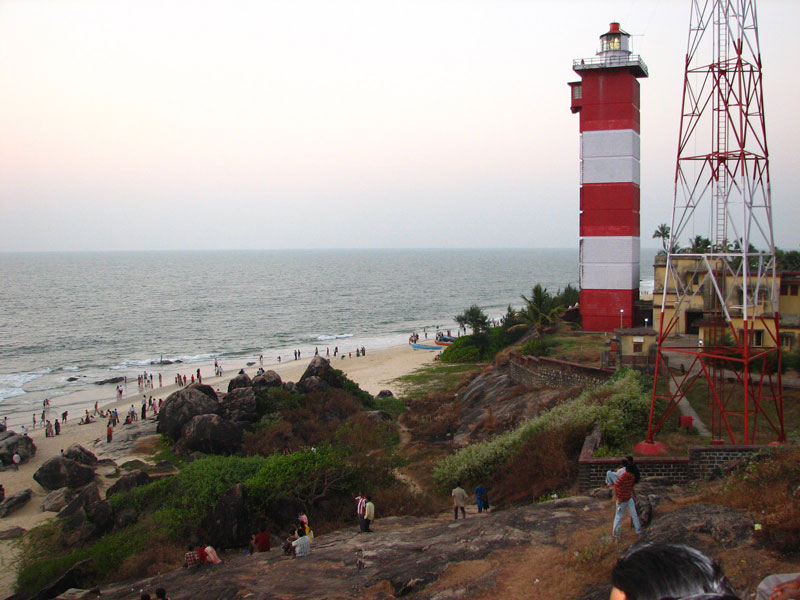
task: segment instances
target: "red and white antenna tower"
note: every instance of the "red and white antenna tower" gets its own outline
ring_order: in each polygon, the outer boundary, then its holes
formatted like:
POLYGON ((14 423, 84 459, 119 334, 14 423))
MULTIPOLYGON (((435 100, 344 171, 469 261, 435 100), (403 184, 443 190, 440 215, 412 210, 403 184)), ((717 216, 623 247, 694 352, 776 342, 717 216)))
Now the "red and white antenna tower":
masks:
POLYGON ((656 367, 647 439, 638 449, 655 451, 654 436, 693 388, 706 389, 710 412, 712 443, 752 444, 785 439, 780 368, 779 299, 773 233, 769 168, 762 81, 762 69, 755 0, 692 0, 670 237, 665 259, 664 280, 656 282, 656 297, 661 296, 656 367), (696 331, 699 337, 680 337, 696 331), (681 250, 679 244, 688 242, 689 246, 681 250))

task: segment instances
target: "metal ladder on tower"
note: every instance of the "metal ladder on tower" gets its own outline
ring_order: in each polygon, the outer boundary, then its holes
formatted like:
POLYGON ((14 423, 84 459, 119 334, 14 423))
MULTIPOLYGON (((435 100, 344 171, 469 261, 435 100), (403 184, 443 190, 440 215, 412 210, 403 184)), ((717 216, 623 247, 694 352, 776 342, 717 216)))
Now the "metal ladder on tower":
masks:
POLYGON ((726 161, 727 157, 728 125, 727 102, 730 90, 728 76, 729 40, 729 29, 728 18, 729 2, 725 0, 717 0, 714 22, 716 33, 716 57, 715 74, 718 79, 718 90, 713 112, 715 120, 716 147, 714 150, 717 157, 716 171, 717 177, 714 193, 715 218, 712 245, 718 251, 725 251, 727 244, 727 214, 728 176, 726 161))

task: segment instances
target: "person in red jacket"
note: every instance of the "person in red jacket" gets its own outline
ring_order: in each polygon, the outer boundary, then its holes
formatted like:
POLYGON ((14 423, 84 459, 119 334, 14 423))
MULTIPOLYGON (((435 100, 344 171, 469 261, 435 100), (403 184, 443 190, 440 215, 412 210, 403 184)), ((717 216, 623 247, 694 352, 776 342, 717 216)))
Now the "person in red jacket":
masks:
POLYGON ((612 535, 617 538, 619 537, 620 524, 626 510, 630 513, 637 536, 641 534, 641 527, 633 497, 635 480, 635 476, 629 464, 628 464, 624 473, 617 478, 613 485, 616 504, 616 508, 612 531, 612 535))

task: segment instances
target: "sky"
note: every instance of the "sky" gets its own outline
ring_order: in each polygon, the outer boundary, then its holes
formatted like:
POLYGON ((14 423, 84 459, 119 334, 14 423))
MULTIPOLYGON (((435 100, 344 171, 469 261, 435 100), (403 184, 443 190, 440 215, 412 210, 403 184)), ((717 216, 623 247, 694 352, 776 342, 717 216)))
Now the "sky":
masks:
MULTIPOLYGON (((0 251, 346 248, 574 247, 578 248, 579 117, 570 113, 569 81, 577 80, 571 60, 594 55, 610 21, 619 20, 649 68, 650 77, 641 82, 641 245, 657 247, 650 235, 659 223, 670 221, 690 0, 366 1, 0 0, 0 251)), ((800 52, 800 1, 761 0, 758 5, 776 245, 798 248, 800 170, 794 163, 800 131, 795 105, 800 93, 800 73, 795 64, 800 52)))

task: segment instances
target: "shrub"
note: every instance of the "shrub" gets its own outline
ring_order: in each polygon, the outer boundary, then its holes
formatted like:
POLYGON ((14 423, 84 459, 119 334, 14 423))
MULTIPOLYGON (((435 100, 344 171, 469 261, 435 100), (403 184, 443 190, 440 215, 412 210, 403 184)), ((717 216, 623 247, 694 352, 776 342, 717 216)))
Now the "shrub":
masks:
POLYGON ((501 350, 516 342, 526 333, 527 329, 523 327, 517 328, 495 327, 483 333, 459 337, 451 346, 445 348, 441 360, 447 363, 463 363, 489 361, 501 350))
POLYGON ((552 355, 555 344, 551 336, 544 336, 542 337, 532 339, 526 342, 521 346, 520 351, 522 355, 538 357, 543 357, 552 355))
POLYGON ((645 424, 649 415, 649 395, 640 376, 632 370, 621 370, 617 376, 599 388, 589 388, 573 401, 561 404, 536 418, 527 421, 515 429, 485 441, 466 446, 438 462, 434 471, 434 479, 439 489, 448 489, 458 481, 469 482, 487 481, 523 444, 546 430, 568 425, 577 428, 589 428, 599 425, 606 445, 619 444, 631 435, 641 435, 641 423, 645 424))

